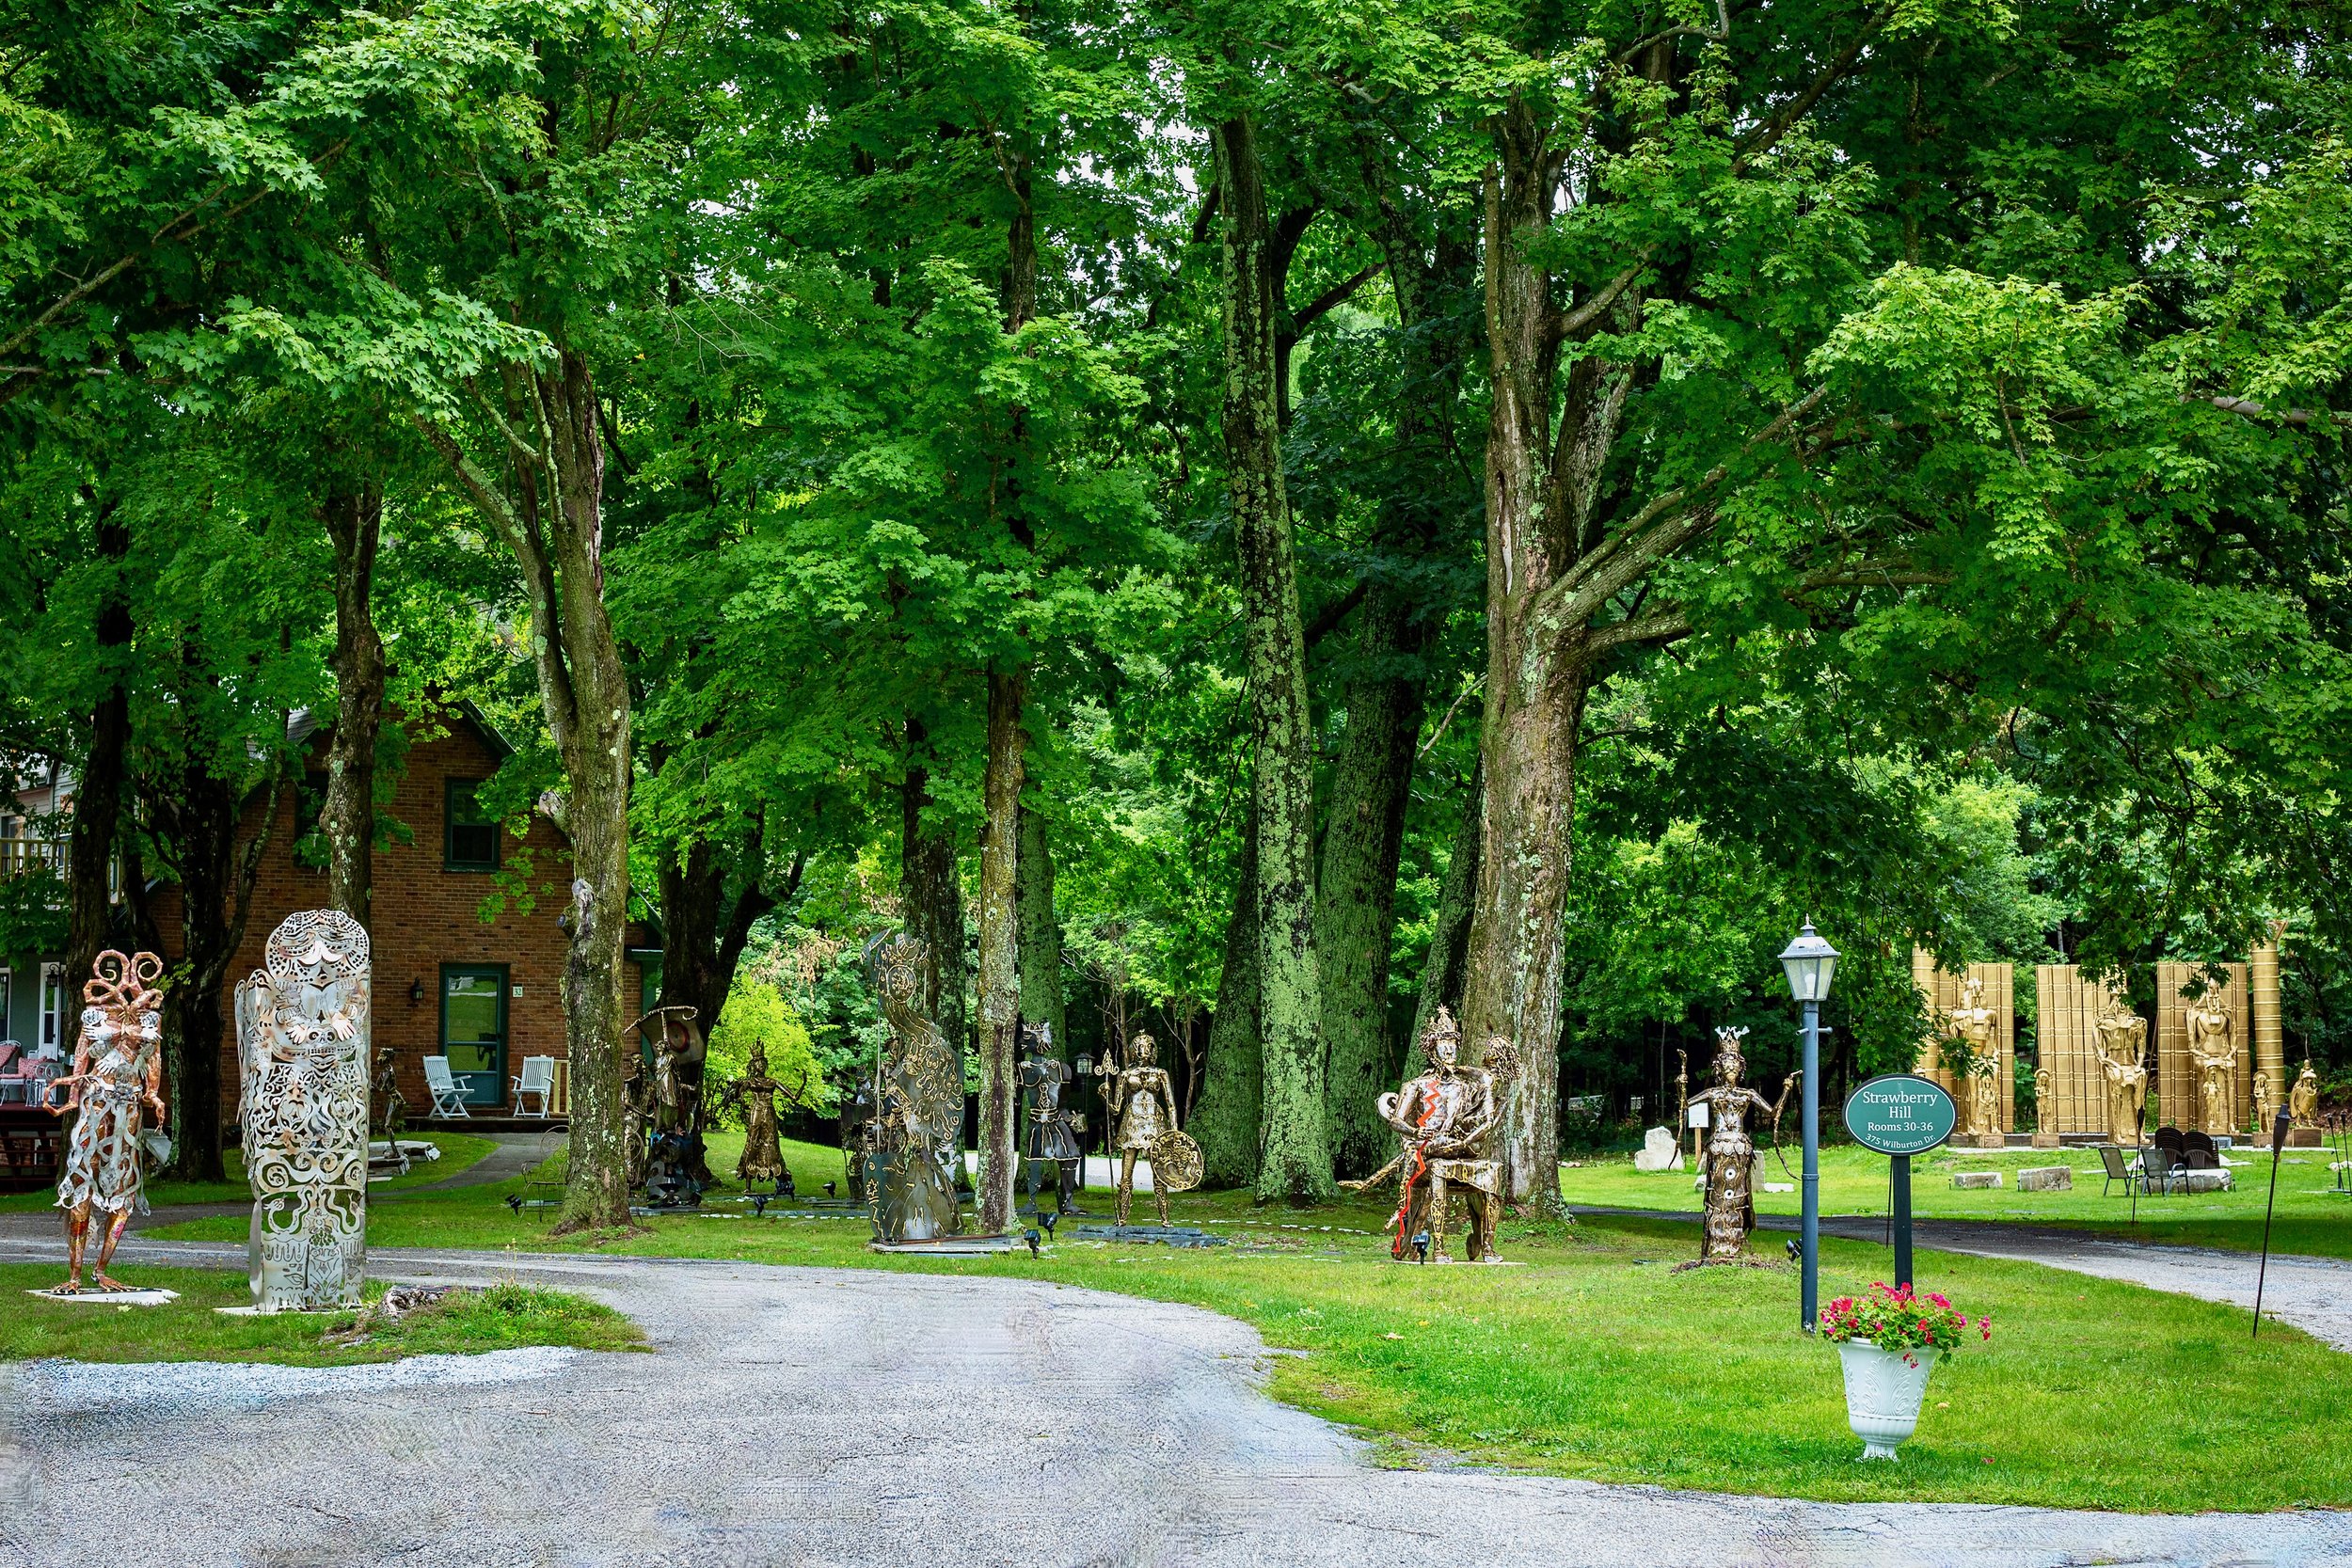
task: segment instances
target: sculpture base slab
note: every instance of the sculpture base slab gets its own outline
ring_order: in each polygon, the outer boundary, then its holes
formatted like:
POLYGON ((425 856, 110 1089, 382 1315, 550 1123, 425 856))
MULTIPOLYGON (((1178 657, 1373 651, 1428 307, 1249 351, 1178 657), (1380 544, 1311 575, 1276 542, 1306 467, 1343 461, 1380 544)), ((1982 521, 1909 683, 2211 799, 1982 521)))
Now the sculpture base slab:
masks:
POLYGON ((2055 1132, 2038 1132, 2033 1134, 2031 1147, 2037 1149, 2056 1149, 2061 1147, 2059 1134, 2055 1132))
POLYGON ((2290 1128, 2285 1147, 2293 1148, 2314 1148, 2322 1147, 2322 1132, 2318 1127, 2307 1128, 2290 1128))
POLYGON ((351 1313, 360 1310, 359 1305, 309 1308, 297 1307, 264 1308, 259 1306, 251 1305, 214 1308, 217 1315, 239 1317, 281 1316, 322 1316, 351 1313))
POLYGON ((56 1289, 28 1290, 27 1294, 52 1301, 117 1307, 162 1307, 178 1299, 178 1292, 165 1289, 137 1289, 108 1291, 87 1287, 76 1292, 63 1292, 56 1289))
POLYGON ((1080 1227, 1074 1234, 1084 1240, 1126 1243, 1163 1243, 1180 1247, 1202 1247, 1228 1243, 1228 1238, 1206 1233, 1197 1227, 1121 1225, 1080 1227))
POLYGON ((1025 1246, 1025 1240, 1010 1235, 980 1236, 962 1235, 928 1240, 893 1243, 869 1240, 868 1250, 879 1253, 937 1256, 989 1255, 1011 1252, 1025 1246))

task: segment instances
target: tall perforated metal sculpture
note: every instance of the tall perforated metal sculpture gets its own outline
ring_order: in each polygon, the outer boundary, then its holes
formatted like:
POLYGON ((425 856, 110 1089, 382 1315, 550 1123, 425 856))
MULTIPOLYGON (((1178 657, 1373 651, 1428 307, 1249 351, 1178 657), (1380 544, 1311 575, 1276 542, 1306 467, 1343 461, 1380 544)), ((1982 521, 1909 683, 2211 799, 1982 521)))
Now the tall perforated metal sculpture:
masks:
POLYGON ((142 1133, 142 1113, 151 1111, 159 1129, 165 1118, 160 1045, 161 958, 150 952, 129 957, 112 950, 98 955, 94 978, 85 988, 86 1007, 72 1072, 49 1085, 68 1095, 52 1112, 80 1111, 64 1151, 56 1207, 66 1212, 70 1276, 53 1294, 80 1293, 88 1235, 96 1216, 106 1216, 94 1275, 96 1288, 106 1292, 129 1290, 105 1272, 132 1213, 148 1212, 140 1164, 143 1153, 161 1159, 168 1145, 158 1131, 142 1133))
POLYGON ((249 1234, 248 1269, 255 1307, 264 1312, 326 1308, 358 1304, 364 1281, 371 1002, 369 938, 356 920, 338 911, 310 911, 288 917, 265 943, 264 961, 236 990, 244 1154, 254 1204, 249 1234))
POLYGON ((1774 1131, 1801 1075, 1793 1073, 1785 1081, 1779 1101, 1768 1101, 1742 1083, 1745 1065, 1741 1043, 1746 1028, 1718 1027, 1714 1067, 1716 1085, 1692 1097, 1691 1103, 1708 1105, 1708 1138, 1704 1154, 1705 1229, 1702 1261, 1733 1262, 1743 1257, 1755 1223, 1753 1179, 1756 1147, 1745 1121, 1750 1111, 1770 1115, 1774 1131))
POLYGON ((878 1102, 866 1131, 869 1148, 866 1191, 876 1240, 887 1243, 928 1241, 960 1233, 961 1226, 954 1176, 961 1158, 962 1084, 961 1061, 941 1028, 919 1006, 929 949, 923 942, 899 933, 870 951, 873 979, 890 1035, 878 1072, 878 1102))

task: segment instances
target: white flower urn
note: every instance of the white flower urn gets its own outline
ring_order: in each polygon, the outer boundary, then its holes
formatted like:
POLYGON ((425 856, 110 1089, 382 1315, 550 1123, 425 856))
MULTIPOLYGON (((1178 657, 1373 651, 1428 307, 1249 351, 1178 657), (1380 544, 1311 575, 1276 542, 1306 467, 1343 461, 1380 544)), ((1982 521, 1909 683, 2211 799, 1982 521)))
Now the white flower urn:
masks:
POLYGON ((1883 1351, 1868 1340, 1851 1340, 1839 1345, 1851 1431, 1866 1444, 1863 1459, 1897 1459, 1897 1446, 1915 1432, 1931 1371, 1939 1353, 1925 1350, 1912 1353, 1883 1351))

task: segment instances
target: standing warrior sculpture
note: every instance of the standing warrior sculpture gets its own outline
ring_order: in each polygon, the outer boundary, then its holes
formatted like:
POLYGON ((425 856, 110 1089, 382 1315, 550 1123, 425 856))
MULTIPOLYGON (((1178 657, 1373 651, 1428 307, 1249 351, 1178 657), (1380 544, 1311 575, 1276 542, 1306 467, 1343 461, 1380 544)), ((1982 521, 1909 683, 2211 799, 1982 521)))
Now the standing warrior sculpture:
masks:
POLYGON ((1502 1086, 1516 1076, 1517 1053, 1500 1037, 1489 1039, 1484 1067, 1470 1068, 1459 1063, 1460 1032, 1449 1009, 1441 1006, 1422 1030, 1420 1043, 1428 1070, 1376 1101, 1380 1117, 1401 1135, 1400 1155, 1368 1180, 1342 1184, 1361 1191, 1396 1174, 1401 1196, 1392 1223, 1391 1256, 1400 1259, 1426 1235, 1429 1262, 1452 1263, 1444 1234, 1450 1209, 1450 1185, 1464 1189, 1469 1212, 1468 1256, 1477 1263, 1498 1262, 1493 1242, 1502 1196, 1500 1162, 1488 1155, 1486 1145, 1502 1114, 1502 1086))
POLYGON ((1168 1197, 1173 1188, 1153 1151, 1165 1135, 1178 1134, 1177 1115, 1170 1076, 1155 1065, 1156 1044, 1149 1033, 1136 1033, 1127 1041, 1121 1069, 1106 1086, 1109 1118, 1117 1130, 1115 1144, 1121 1161, 1117 1191, 1116 1224, 1123 1227, 1129 1222, 1135 1164, 1139 1157, 1152 1162, 1153 1190, 1159 1219, 1164 1227, 1169 1220, 1168 1197))
POLYGON ((1950 1012, 1951 1038, 1958 1049, 1948 1053, 1963 1057, 1964 1084, 1955 1084, 1956 1098, 1969 1125, 1964 1130, 1979 1140, 2000 1133, 1998 1116, 1999 1036, 1997 1012, 1984 1002, 1984 982, 1980 976, 1970 976, 1964 982, 1961 1005, 1950 1012))
POLYGON ((788 1088, 770 1075, 763 1042, 755 1039, 749 1053, 744 1074, 728 1090, 729 1097, 743 1106, 745 1117, 745 1142, 734 1174, 747 1188, 757 1182, 774 1183, 781 1192, 789 1184, 789 1171, 781 1148, 775 1095, 783 1091, 788 1103, 796 1103, 806 1083, 804 1074, 800 1083, 788 1088))
POLYGON ((1024 1146, 1025 1184, 1031 1212, 1038 1212, 1042 1164, 1054 1166, 1057 1214, 1068 1213, 1078 1163, 1083 1157, 1073 1113, 1061 1105, 1061 1096, 1073 1078, 1072 1069, 1054 1055, 1049 1023, 1041 1022, 1024 1026, 1029 1041, 1021 1069, 1021 1086, 1030 1092, 1031 1101, 1024 1146))
POLYGON ((961 1158, 962 1099, 961 1063, 941 1028, 917 1006, 930 949, 922 941, 899 934, 873 951, 873 972, 881 1007, 892 1033, 878 1076, 878 1102, 867 1134, 872 1141, 875 1175, 866 1187, 876 1240, 893 1243, 957 1235, 962 1226, 954 1180, 961 1158))
POLYGON ((1704 1161, 1705 1225, 1702 1261, 1733 1262, 1745 1255, 1747 1238, 1754 1227, 1753 1167, 1756 1151, 1744 1121, 1751 1109, 1770 1115, 1776 1140, 1779 1118, 1803 1074, 1788 1074, 1778 1102, 1768 1101, 1741 1083, 1745 1061, 1740 1043, 1747 1028, 1718 1027, 1714 1067, 1716 1085, 1691 1099, 1708 1107, 1708 1132, 1704 1161))
POLYGON ((2137 1147, 2140 1141, 2139 1123, 2149 1076, 2144 1064, 2147 1021, 2124 1006, 2121 999, 2110 995, 2096 1022, 2099 1057, 2107 1086, 2107 1117, 2110 1142, 2122 1148, 2137 1147))
POLYGON ((2316 1128, 2320 1087, 2318 1078, 2308 1056, 2290 1093, 2288 1104, 2292 1127, 2299 1129, 2316 1128))
POLYGON ((2199 1071, 2200 1109, 2199 1129, 2212 1135, 2231 1132, 2233 1117, 2232 1085, 2236 1060, 2233 1014, 2221 995, 2210 993, 2186 1008, 2185 1015, 2187 1049, 2199 1071))
POLYGON ((70 1276, 53 1294, 81 1293, 86 1248, 94 1213, 108 1215, 95 1268, 95 1285, 104 1292, 130 1289, 110 1277, 106 1269, 132 1214, 149 1212, 140 1171, 142 1109, 151 1111, 159 1130, 167 1114, 161 1094, 160 1019, 162 959, 145 951, 130 957, 110 949, 99 955, 85 990, 86 1005, 72 1073, 52 1083, 69 1090, 65 1102, 48 1107, 56 1115, 79 1108, 65 1154, 56 1207, 66 1211, 70 1276))
POLYGON ((291 915, 266 940, 263 969, 254 972, 236 991, 244 1155, 254 1204, 249 1231, 248 1270, 255 1307, 262 1311, 318 1309, 358 1303, 364 1279, 370 1039, 370 951, 368 934, 351 916, 337 911, 310 911, 291 915))

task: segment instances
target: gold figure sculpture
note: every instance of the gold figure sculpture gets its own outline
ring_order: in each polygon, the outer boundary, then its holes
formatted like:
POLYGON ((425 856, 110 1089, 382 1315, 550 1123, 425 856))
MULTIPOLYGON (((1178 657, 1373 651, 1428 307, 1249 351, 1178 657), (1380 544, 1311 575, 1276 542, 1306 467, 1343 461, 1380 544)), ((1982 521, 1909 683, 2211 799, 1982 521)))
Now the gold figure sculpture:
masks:
POLYGON ((2251 1094, 2253 1112, 2251 1141, 2257 1145, 2267 1144, 2272 1134, 2273 1103, 2268 1072, 2257 1069, 2251 1076, 2251 1094))
MULTIPOLYGON (((1115 1144, 1121 1160, 1117 1190, 1116 1225, 1126 1226, 1131 1210, 1134 1169, 1138 1157, 1150 1160, 1154 1144, 1166 1133, 1177 1132, 1177 1116, 1170 1077, 1155 1065, 1156 1044, 1148 1033, 1136 1033, 1128 1039, 1120 1069, 1108 1085, 1108 1114, 1116 1132, 1115 1144)), ((1168 1188, 1156 1163, 1153 1166, 1153 1193, 1161 1225, 1168 1224, 1168 1188)))
POLYGON ((745 1117, 744 1146, 735 1171, 736 1179, 747 1187, 761 1182, 782 1185, 790 1176, 780 1144, 776 1096, 781 1091, 788 1103, 796 1101, 806 1079, 790 1088, 770 1076, 763 1040, 755 1040, 748 1054, 745 1073, 727 1090, 730 1098, 742 1105, 745 1117))
POLYGON ((1703 1165, 1705 1221, 1702 1261, 1733 1262, 1745 1255, 1747 1238, 1754 1227, 1753 1167, 1756 1157, 1755 1144, 1745 1126, 1750 1110, 1770 1114, 1776 1137, 1779 1118, 1803 1074, 1789 1073, 1778 1102, 1768 1101, 1742 1084, 1744 1056, 1740 1042, 1747 1029, 1724 1027, 1717 1029, 1718 1047, 1714 1060, 1715 1086, 1692 1097, 1691 1102, 1708 1105, 1708 1129, 1703 1165))
POLYGON ((2145 1019, 2127 1007, 2121 998, 2110 995, 2096 1021, 2097 1045, 2102 1070, 2107 1085, 2107 1118, 2110 1142, 2120 1147, 2137 1147, 2140 1141, 2139 1121, 2145 1099, 2148 1076, 2145 1061, 2147 1025, 2145 1019))
POLYGON ((1445 1236, 1453 1187, 1462 1190, 1469 1212, 1468 1257, 1481 1264, 1500 1261, 1493 1244, 1502 1199, 1501 1166, 1486 1146, 1502 1117, 1504 1087, 1516 1074, 1518 1055, 1507 1040, 1489 1039, 1483 1066, 1472 1068, 1459 1062, 1460 1032, 1450 1011, 1441 1006, 1422 1032, 1421 1044, 1428 1070, 1376 1101, 1380 1116, 1401 1137, 1400 1154, 1371 1178, 1342 1184, 1359 1192, 1396 1176, 1401 1189, 1392 1226, 1391 1256, 1401 1259, 1425 1234, 1429 1262, 1451 1263, 1445 1236))
POLYGON ((2058 1148, 2061 1145, 2056 1123, 2057 1116, 2054 1093, 2055 1075, 2048 1066, 2037 1066, 2033 1074, 2035 1087, 2036 1127, 2033 1135, 2033 1147, 2037 1148, 2058 1148))
POLYGON ((2319 1080, 2308 1056, 2290 1094, 2288 1105, 2292 1127, 2298 1129, 2316 1129, 2318 1124, 2319 1080))
POLYGON ((1985 1004, 1983 978, 1972 975, 1965 980, 1960 1005, 1948 1013, 1950 1046, 1946 1053, 1962 1063, 1962 1081, 1955 1084, 1955 1099, 1965 1125, 1963 1134, 1983 1147, 1998 1147, 2001 1131, 1998 1106, 1999 1018, 1995 1009, 1985 1004))
POLYGON ((2200 1099, 2198 1128, 2211 1135, 2230 1132, 2233 1117, 2232 1079, 2236 1058, 2234 1018, 2223 996, 2215 990, 2185 1008, 2187 1050, 2198 1073, 2200 1099))
POLYGON ((85 990, 86 1005, 72 1072, 50 1085, 68 1088, 66 1101, 49 1107, 56 1116, 79 1109, 65 1152, 56 1206, 66 1212, 70 1275, 55 1294, 81 1293, 87 1239, 96 1213, 108 1216, 94 1271, 96 1288, 104 1292, 129 1290, 105 1272, 132 1214, 148 1212, 141 1169, 143 1111, 151 1111, 157 1130, 165 1123, 160 1031, 162 958, 149 952, 131 957, 110 950, 100 954, 85 990))

